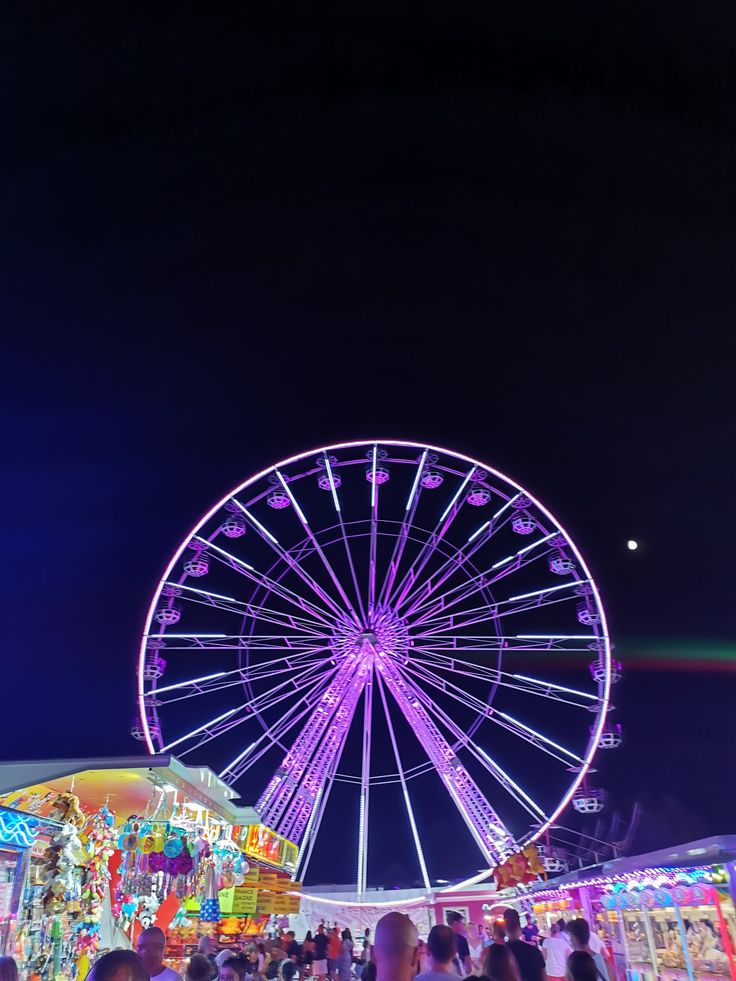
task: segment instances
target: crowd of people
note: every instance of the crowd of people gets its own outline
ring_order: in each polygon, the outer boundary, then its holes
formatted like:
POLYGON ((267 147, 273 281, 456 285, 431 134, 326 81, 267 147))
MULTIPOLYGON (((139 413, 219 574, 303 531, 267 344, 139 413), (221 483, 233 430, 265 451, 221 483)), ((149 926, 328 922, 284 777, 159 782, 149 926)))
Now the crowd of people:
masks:
MULTIPOLYGON (((530 915, 523 929, 518 912, 510 907, 501 918, 487 928, 480 952, 472 951, 462 914, 450 912, 447 925, 436 925, 430 930, 426 943, 420 940, 417 929, 408 915, 392 912, 379 919, 374 944, 368 929, 356 944, 350 930, 320 923, 313 934, 309 930, 301 943, 290 930, 272 939, 258 938, 244 947, 234 945, 218 952, 209 936, 200 937, 198 949, 186 963, 185 978, 165 964, 166 936, 158 926, 141 931, 136 950, 115 950, 101 956, 92 966, 87 981, 308 981, 450 981, 577 981, 617 981, 605 947, 584 918, 553 924, 549 936, 542 938, 530 915)), ((17 968, 12 958, 0 958, 0 981, 18 981, 17 968)))

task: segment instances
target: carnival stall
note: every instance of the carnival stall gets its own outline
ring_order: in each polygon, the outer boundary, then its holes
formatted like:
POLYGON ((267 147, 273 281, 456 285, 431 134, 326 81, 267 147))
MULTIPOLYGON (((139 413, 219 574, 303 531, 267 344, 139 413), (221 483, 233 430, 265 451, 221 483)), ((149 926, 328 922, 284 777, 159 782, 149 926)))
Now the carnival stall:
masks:
POLYGON ((0 766, 0 952, 14 954, 25 978, 73 978, 83 981, 93 956, 105 948, 133 945, 140 929, 155 924, 168 932, 169 962, 176 967, 194 950, 200 936, 207 934, 221 947, 262 932, 274 915, 298 911, 300 883, 292 882, 297 846, 263 826, 253 808, 237 805, 235 792, 205 767, 189 768, 167 754, 138 759, 49 761, 0 766))
POLYGON ((620 977, 633 981, 681 981, 702 978, 707 981, 736 980, 736 915, 734 911, 736 837, 708 839, 645 855, 621 859, 577 873, 571 873, 546 884, 538 883, 527 898, 544 934, 554 920, 585 916, 607 945, 620 977))

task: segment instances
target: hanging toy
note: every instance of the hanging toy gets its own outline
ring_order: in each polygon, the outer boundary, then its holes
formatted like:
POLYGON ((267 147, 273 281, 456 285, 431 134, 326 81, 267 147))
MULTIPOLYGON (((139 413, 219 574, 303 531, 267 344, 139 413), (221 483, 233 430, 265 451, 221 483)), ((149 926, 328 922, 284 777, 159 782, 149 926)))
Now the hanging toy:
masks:
POLYGON ((210 922, 214 923, 220 921, 220 908, 218 898, 212 899, 205 899, 201 905, 200 912, 200 922, 210 922))
POLYGON ((207 868, 205 875, 204 888, 204 893, 200 908, 200 922, 218 922, 220 918, 220 908, 217 896, 216 873, 214 865, 210 864, 207 868))
POLYGON ((156 915, 160 905, 159 898, 153 895, 148 895, 141 898, 141 907, 138 913, 138 919, 144 929, 151 927, 154 923, 156 915))
POLYGON ((176 858, 182 853, 184 846, 181 837, 172 834, 166 840, 163 851, 165 856, 169 858, 176 858))
POLYGON ((183 903, 177 911, 169 926, 171 930, 192 927, 192 920, 187 917, 187 912, 183 903))

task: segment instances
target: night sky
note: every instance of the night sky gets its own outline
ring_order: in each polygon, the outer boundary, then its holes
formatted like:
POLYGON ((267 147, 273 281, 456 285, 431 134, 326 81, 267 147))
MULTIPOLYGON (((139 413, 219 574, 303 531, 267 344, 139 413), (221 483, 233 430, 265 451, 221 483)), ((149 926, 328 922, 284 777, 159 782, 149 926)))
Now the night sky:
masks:
MULTIPOLYGON (((154 5, 144 15, 125 5, 18 3, 3 12, 2 368, 3 758, 138 753, 129 731, 134 712, 136 649, 150 595, 173 548, 212 502, 257 469, 316 444, 375 435, 431 441, 479 457, 509 473, 546 501, 583 550, 600 585, 626 676, 614 697, 627 742, 604 761, 598 777, 623 815, 642 802, 641 848, 734 830, 732 707, 736 693, 734 344, 736 225, 733 65, 736 54, 736 13, 729 3, 506 4, 356 3, 335 4, 205 4, 154 5)), ((448 847, 440 819, 426 830, 433 875, 448 877, 476 868, 472 849, 448 847)), ((336 844, 316 854, 311 880, 350 881, 355 860, 332 816, 336 844)), ((376 855, 369 879, 404 882, 416 875, 412 861, 387 847, 376 855)))

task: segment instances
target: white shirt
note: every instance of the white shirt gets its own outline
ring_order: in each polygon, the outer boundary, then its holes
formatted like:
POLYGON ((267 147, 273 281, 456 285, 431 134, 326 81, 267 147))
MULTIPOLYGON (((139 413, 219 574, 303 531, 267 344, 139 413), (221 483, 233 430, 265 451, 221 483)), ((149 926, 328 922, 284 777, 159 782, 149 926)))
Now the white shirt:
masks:
POLYGON ((605 944, 597 933, 591 931, 588 945, 594 954, 601 954, 605 956, 606 951, 605 944))
POLYGON ((181 975, 173 969, 165 966, 159 974, 151 976, 150 981, 182 981, 181 975))
POLYGON ((542 949, 545 953, 546 974, 550 977, 564 977, 566 974, 567 959, 571 951, 571 946, 563 935, 558 934, 545 939, 542 949))

